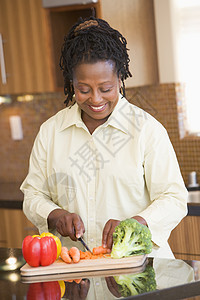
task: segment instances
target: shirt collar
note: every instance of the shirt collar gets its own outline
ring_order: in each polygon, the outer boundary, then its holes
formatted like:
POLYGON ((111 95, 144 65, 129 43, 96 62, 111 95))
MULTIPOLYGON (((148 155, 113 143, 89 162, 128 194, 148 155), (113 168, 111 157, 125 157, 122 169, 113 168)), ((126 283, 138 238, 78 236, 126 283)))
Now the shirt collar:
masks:
POLYGON ((127 117, 129 103, 120 93, 119 95, 119 99, 112 113, 108 119, 102 126, 106 127, 110 125, 111 126, 120 130, 128 134, 129 132, 129 121, 127 117))
POLYGON ((76 102, 73 106, 65 108, 65 113, 61 121, 60 127, 60 131, 61 131, 74 125, 76 125, 78 127, 86 127, 82 120, 81 115, 81 110, 77 104, 76 102))
MULTIPOLYGON (((108 119, 102 126, 103 127, 111 126, 120 130, 126 133, 128 133, 129 126, 128 121, 128 119, 126 118, 128 102, 120 93, 119 95, 119 99, 112 113, 108 119)), ((71 126, 75 125, 78 127, 86 128, 86 126, 82 120, 81 115, 81 110, 77 104, 76 102, 73 106, 65 108, 65 113, 63 116, 62 120, 60 120, 60 131, 61 131, 71 126)))

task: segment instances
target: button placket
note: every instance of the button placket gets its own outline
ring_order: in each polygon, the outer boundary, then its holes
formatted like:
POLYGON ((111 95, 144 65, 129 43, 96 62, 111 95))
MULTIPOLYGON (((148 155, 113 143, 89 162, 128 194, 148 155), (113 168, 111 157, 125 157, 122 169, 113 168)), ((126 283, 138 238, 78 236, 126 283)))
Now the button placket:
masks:
POLYGON ((96 277, 98 278, 93 278, 93 282, 95 291, 96 300, 100 300, 105 299, 103 295, 104 295, 104 291, 102 282, 100 277, 96 277))
POLYGON ((95 189, 96 183, 96 165, 95 146, 92 138, 89 142, 89 146, 91 151, 91 155, 88 162, 88 172, 89 176, 88 185, 88 217, 87 222, 88 222, 87 226, 88 230, 87 234, 88 238, 88 244, 91 248, 95 247, 96 233, 96 211, 95 204, 96 200, 95 197, 96 193, 95 189))

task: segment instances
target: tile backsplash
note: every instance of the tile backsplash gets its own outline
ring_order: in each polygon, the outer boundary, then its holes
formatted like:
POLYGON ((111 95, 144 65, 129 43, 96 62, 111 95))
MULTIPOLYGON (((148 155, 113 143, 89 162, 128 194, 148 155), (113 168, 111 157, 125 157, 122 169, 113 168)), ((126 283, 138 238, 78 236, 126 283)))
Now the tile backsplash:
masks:
MULTIPOLYGON (((64 97, 62 93, 38 94, 33 95, 27 99, 32 101, 21 102, 16 99, 23 100, 22 98, 17 98, 18 95, 11 96, 12 102, 0 105, 0 182, 22 182, 26 175, 28 170, 28 166, 29 158, 33 143, 40 126, 44 121, 61 109, 65 108, 64 101, 64 97), (12 140, 9 121, 9 116, 17 115, 21 117, 23 130, 23 139, 18 141, 12 140)), ((148 112, 164 125, 167 130, 177 156, 183 177, 186 185, 188 181, 188 172, 197 171, 197 177, 200 178, 200 157, 199 153, 200 145, 200 137, 185 137, 185 129, 184 124, 185 120, 184 113, 184 87, 180 84, 169 84, 153 85, 127 89, 127 99, 132 103, 142 108, 148 112)))
POLYGON ((187 136, 185 125, 186 120, 185 117, 184 94, 184 85, 177 83, 173 83, 171 84, 163 84, 147 86, 140 87, 131 89, 127 91, 127 97, 130 102, 142 108, 148 112, 152 115, 159 121, 160 121, 167 130, 171 141, 175 150, 178 160, 183 178, 186 185, 188 184, 188 174, 192 171, 197 171, 197 178, 200 178, 200 137, 190 136, 192 137, 187 136))

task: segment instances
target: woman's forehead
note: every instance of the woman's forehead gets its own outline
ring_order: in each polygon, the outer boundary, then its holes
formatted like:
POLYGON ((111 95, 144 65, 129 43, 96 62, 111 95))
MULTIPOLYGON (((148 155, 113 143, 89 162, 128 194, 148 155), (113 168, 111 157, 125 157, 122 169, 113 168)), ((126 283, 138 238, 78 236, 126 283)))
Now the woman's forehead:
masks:
POLYGON ((109 71, 113 72, 115 71, 115 67, 116 65, 114 61, 110 60, 99 60, 95 62, 82 62, 76 65, 73 69, 74 72, 87 71, 93 70, 104 71, 109 71))

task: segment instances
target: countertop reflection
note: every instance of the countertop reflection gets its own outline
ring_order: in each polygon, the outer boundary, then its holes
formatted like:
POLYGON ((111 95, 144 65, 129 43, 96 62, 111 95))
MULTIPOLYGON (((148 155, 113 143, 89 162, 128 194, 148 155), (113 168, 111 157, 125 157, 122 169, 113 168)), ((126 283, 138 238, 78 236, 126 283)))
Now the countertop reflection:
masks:
MULTIPOLYGON (((113 270, 108 270, 100 272, 96 271, 92 273, 85 272, 77 275, 73 274, 70 278, 70 274, 59 274, 42 276, 22 277, 20 273, 20 268, 24 263, 23 258, 21 253, 21 249, 14 249, 0 248, 0 300, 9 299, 64 299, 75 300, 82 299, 93 300, 132 299, 183 299, 200 295, 200 261, 186 261, 175 259, 148 258, 142 266, 138 268, 132 268, 113 270), (19 266, 16 265, 16 270, 4 271, 2 268, 9 256, 16 257, 19 266)), ((12 260, 15 265, 17 261, 12 260)))

